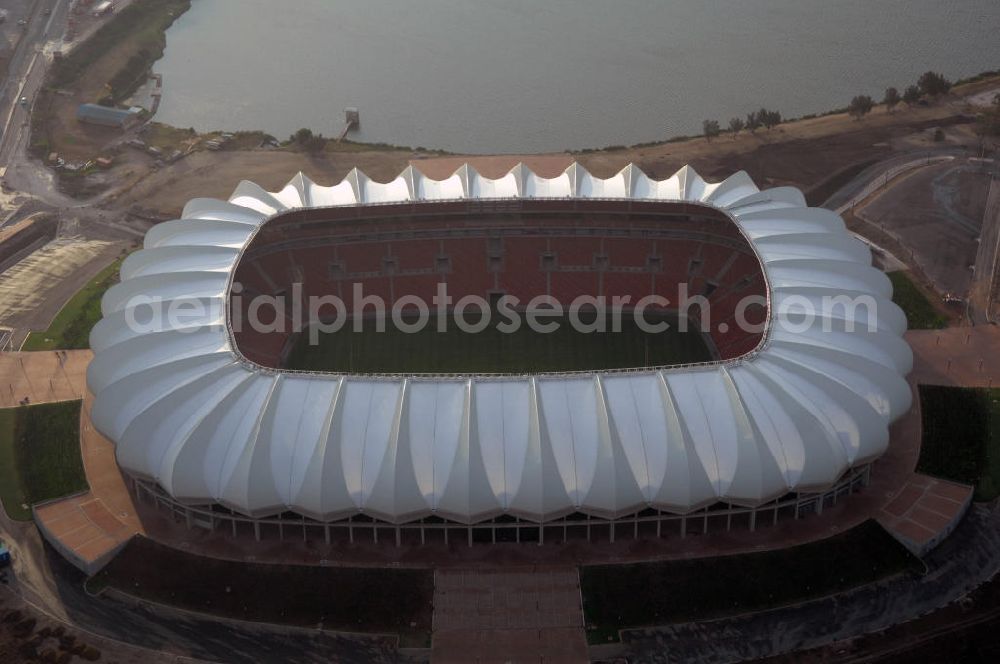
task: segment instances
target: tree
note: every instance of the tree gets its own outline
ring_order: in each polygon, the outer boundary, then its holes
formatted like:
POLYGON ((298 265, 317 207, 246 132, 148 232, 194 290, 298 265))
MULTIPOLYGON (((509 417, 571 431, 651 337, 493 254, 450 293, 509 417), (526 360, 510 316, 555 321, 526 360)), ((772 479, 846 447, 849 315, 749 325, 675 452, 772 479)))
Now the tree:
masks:
POLYGON ((904 91, 902 99, 908 106, 913 106, 919 101, 922 95, 919 87, 915 85, 912 85, 907 87, 904 91))
POLYGON ((729 130, 733 138, 735 139, 736 135, 744 128, 745 124, 743 119, 738 117, 730 118, 729 125, 729 130))
POLYGON ((757 113, 758 121, 769 130, 781 123, 782 119, 780 112, 776 111, 772 111, 762 107, 757 113))
POLYGON ((753 133, 762 126, 762 122, 756 113, 752 112, 747 114, 745 125, 746 129, 753 133))
POLYGON ((932 97, 937 97, 941 95, 947 94, 951 87, 951 82, 946 79, 942 74, 931 71, 927 71, 919 77, 917 84, 921 92, 932 97))
POLYGON ((320 152, 324 149, 326 142, 322 134, 314 134, 309 128, 302 128, 290 137, 290 141, 305 150, 313 153, 320 152))
POLYGON ((711 139, 718 136, 720 132, 720 126, 718 120, 703 120, 703 134, 707 141, 711 141, 711 139))
POLYGON ((870 112, 874 106, 874 101, 869 95, 858 95, 852 99, 848 107, 848 113, 856 119, 860 119, 870 112))
POLYGON ((901 100, 898 90, 894 87, 890 87, 885 90, 884 98, 882 103, 886 106, 888 112, 892 113, 901 100))

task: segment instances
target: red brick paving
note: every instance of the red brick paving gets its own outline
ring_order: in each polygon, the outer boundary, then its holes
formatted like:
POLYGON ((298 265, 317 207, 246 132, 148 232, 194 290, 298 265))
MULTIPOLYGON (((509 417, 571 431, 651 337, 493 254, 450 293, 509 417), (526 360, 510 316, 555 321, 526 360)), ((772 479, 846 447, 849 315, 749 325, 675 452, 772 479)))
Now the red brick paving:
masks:
POLYGON ((916 474, 878 516, 879 523, 917 554, 921 552, 947 535, 964 514, 972 498, 972 488, 932 477, 916 474))
POLYGON ((587 646, 583 631, 581 598, 577 568, 540 567, 527 570, 507 571, 479 569, 440 569, 435 574, 434 619, 432 658, 434 662, 476 663, 533 662, 588 662, 587 646))

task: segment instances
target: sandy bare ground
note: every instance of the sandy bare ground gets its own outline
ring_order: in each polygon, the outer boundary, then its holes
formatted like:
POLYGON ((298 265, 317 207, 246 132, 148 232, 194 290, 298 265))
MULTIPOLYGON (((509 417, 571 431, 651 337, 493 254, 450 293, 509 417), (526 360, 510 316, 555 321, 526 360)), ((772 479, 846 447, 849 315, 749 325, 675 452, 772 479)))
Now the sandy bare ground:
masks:
POLYGON ((116 205, 137 208, 168 216, 177 216, 186 202, 193 198, 203 197, 227 199, 241 180, 251 180, 272 191, 280 190, 297 172, 302 171, 321 185, 332 185, 343 179, 356 166, 377 180, 389 181, 405 168, 414 152, 376 152, 336 153, 315 157, 306 154, 274 150, 255 150, 227 152, 197 152, 150 175, 117 200, 116 205))
POLYGON ((42 308, 52 292, 74 272, 91 262, 110 246, 109 242, 68 238, 57 238, 0 275, 0 323, 11 325, 19 315, 42 308))
POLYGON ((987 107, 993 104, 996 96, 1000 94, 1000 87, 993 87, 974 94, 967 97, 966 101, 973 106, 987 107))

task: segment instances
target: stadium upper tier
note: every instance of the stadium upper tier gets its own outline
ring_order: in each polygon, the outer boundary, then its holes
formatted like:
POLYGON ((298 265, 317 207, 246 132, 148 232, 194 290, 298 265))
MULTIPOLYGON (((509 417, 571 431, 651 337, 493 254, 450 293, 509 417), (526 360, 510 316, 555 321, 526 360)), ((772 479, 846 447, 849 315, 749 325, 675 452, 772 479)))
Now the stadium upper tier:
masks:
MULTIPOLYGON (((685 310, 694 328, 706 331, 719 358, 732 359, 759 346, 766 317, 766 286, 759 260, 742 232, 723 212, 703 204, 630 200, 522 199, 486 208, 479 200, 298 209, 274 217, 256 234, 235 269, 233 283, 240 285, 241 298, 230 300, 231 319, 246 322, 253 317, 258 295, 292 294, 297 284, 301 297, 334 295, 344 301, 345 318, 355 307, 354 286, 360 286, 363 299, 402 303, 414 297, 431 306, 441 283, 454 304, 469 296, 508 296, 522 308, 536 296, 546 296, 568 308, 579 297, 603 297, 609 304, 617 300, 630 313, 642 299, 657 294, 669 300, 668 308, 685 310), (737 316, 751 324, 739 326, 737 316)), ((296 339, 292 326, 242 326, 232 329, 235 345, 245 358, 272 368, 284 368, 286 355, 296 339)), ((278 313, 270 307, 256 317, 272 323, 278 313)), ((597 364, 566 367, 587 370, 597 364)), ((501 361, 495 371, 505 372, 501 361)))
MULTIPOLYGON (((887 448, 889 424, 910 408, 911 351, 903 340, 906 318, 891 301, 891 282, 871 264, 870 252, 831 211, 807 207, 801 193, 789 187, 760 191, 743 172, 718 183, 707 183, 688 167, 664 181, 653 181, 633 165, 604 181, 575 164, 559 177, 547 180, 520 166, 498 180, 483 178, 467 165, 442 182, 430 180, 411 167, 389 184, 375 183, 356 170, 337 186, 321 187, 299 175, 277 194, 242 182, 228 202, 196 198, 185 207, 182 219, 159 224, 147 234, 144 248, 124 261, 120 282, 102 300, 103 318, 90 335, 95 357, 88 370, 95 426, 115 443, 119 466, 137 478, 158 483, 174 500, 193 505, 220 504, 253 518, 293 511, 324 522, 362 514, 396 524, 432 515, 469 524, 505 513, 541 523, 575 512, 613 519, 648 507, 682 514, 719 501, 753 507, 791 492, 813 492, 831 486, 848 470, 876 459, 887 448), (576 228, 602 223, 608 239, 626 227, 656 227, 651 218, 637 224, 635 215, 656 209, 657 214, 703 218, 702 232, 675 241, 710 247, 703 263, 727 263, 762 270, 767 324, 763 333, 717 362, 694 366, 510 376, 372 376, 289 372, 255 363, 234 341, 229 304, 235 273, 281 248, 293 253, 312 228, 344 222, 355 234, 362 219, 376 230, 381 216, 416 215, 431 211, 439 220, 461 208, 459 239, 468 239, 470 224, 489 229, 491 219, 545 209, 576 228), (149 302, 171 305, 172 314, 149 318, 149 302), (734 253, 709 256, 727 245, 734 253)), ((394 250, 368 256, 373 269, 357 270, 337 257, 316 283, 395 276, 406 257, 394 250)), ((750 288, 753 280, 690 269, 683 276, 731 289, 750 288)), ((571 260, 587 278, 614 270, 613 253, 603 261, 571 260)), ((440 274, 454 274, 462 251, 434 251, 440 274)), ((643 252, 637 272, 670 269, 648 263, 655 252, 643 252)), ((258 291, 278 288, 263 276, 258 291)), ((581 256, 593 255, 593 245, 584 242, 581 256)), ((468 273, 485 280, 486 268, 468 273)), ((543 272, 531 257, 530 272, 543 272)))

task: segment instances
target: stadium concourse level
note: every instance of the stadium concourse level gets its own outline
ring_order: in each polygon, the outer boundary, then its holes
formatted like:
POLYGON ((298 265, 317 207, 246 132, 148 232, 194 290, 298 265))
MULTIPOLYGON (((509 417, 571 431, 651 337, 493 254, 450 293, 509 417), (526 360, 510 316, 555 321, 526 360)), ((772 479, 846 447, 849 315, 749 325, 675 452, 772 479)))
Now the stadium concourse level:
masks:
MULTIPOLYGON (((724 212, 697 203, 588 200, 575 199, 429 202, 293 210, 277 215, 262 226, 246 248, 234 273, 233 284, 241 285, 240 298, 230 298, 231 320, 249 321, 254 295, 282 298, 293 292, 292 284, 301 284, 301 297, 334 295, 343 300, 347 314, 354 310, 354 287, 360 283, 364 296, 377 296, 389 305, 407 296, 417 296, 431 307, 440 282, 445 283, 452 302, 471 294, 492 302, 504 294, 518 298, 521 308, 537 295, 549 295, 565 306, 580 296, 603 296, 610 306, 613 297, 629 296, 632 306, 648 295, 658 295, 670 301, 667 309, 680 309, 696 327, 707 322, 712 356, 720 360, 733 360, 755 349, 762 342, 767 286, 758 257, 740 230, 724 212), (699 304, 684 307, 683 296, 702 296, 709 304, 704 321, 699 304), (738 305, 749 296, 757 296, 740 314, 752 327, 737 324, 738 305)), ((246 324, 233 328, 233 341, 245 358, 265 367, 281 369, 297 340, 290 323, 267 332, 246 324)), ((274 323, 275 307, 258 307, 253 316, 265 323, 274 323)), ((566 370, 585 370, 594 367, 574 366, 566 370)), ((292 306, 286 306, 283 314, 291 316, 292 306)))

